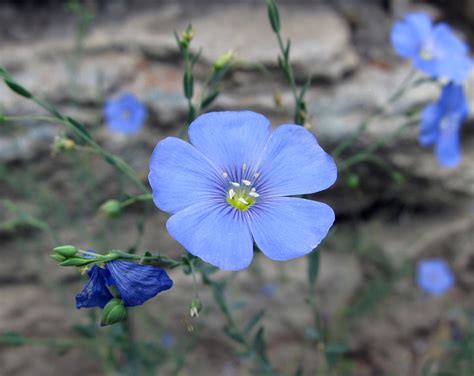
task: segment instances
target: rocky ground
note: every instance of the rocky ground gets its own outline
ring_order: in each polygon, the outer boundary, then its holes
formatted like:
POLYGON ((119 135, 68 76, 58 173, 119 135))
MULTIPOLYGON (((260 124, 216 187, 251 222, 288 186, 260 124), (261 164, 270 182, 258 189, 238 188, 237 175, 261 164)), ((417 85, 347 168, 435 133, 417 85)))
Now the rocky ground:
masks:
MULTIPOLYGON (((463 326, 463 309, 473 309, 474 269, 474 130, 469 122, 463 132, 464 162, 455 170, 440 169, 430 150, 421 150, 416 141, 416 128, 410 128, 395 141, 390 141, 378 154, 391 170, 363 163, 340 175, 337 185, 317 198, 334 206, 338 218, 335 230, 321 248, 321 273, 317 284, 319 303, 334 341, 347 342, 350 348, 345 361, 351 375, 421 375, 428 361, 438 367, 443 345, 451 338, 453 327, 463 326), (445 257, 456 273, 457 285, 448 295, 431 300, 416 289, 412 271, 413 262, 427 256, 445 257), (356 188, 346 185, 350 174, 357 174, 361 183, 356 188), (404 177, 394 181, 393 171, 404 177), (370 291, 379 293, 370 301, 370 291)), ((124 4, 103 10, 86 40, 78 69, 70 68, 74 53, 74 20, 47 14, 12 22, 23 13, 13 6, 0 5, 2 48, 0 61, 22 85, 87 123, 100 145, 122 156, 146 178, 149 155, 160 138, 178 134, 186 116, 186 103, 182 95, 182 68, 172 32, 184 29, 190 20, 195 28, 194 51, 203 46, 202 58, 196 69, 199 87, 212 61, 232 47, 238 53, 238 65, 223 84, 222 93, 212 109, 249 109, 266 114, 276 124, 291 120, 291 94, 276 67, 277 48, 262 1, 237 4, 218 2, 206 7, 190 3, 147 3, 136 9, 124 4), (114 135, 102 125, 100 104, 105 97, 125 90, 132 91, 146 103, 152 113, 144 130, 130 138, 114 135), (281 98, 280 106, 275 105, 275 96, 281 98), (44 18, 43 28, 35 23, 44 18)), ((47 256, 55 244, 71 243, 83 248, 107 249, 134 245, 137 236, 136 221, 141 219, 141 208, 131 208, 124 217, 112 221, 97 214, 97 207, 107 199, 119 196, 123 184, 111 168, 93 156, 76 153, 51 155, 51 143, 63 130, 59 125, 32 122, 0 126, 0 196, 14 203, 24 215, 49 223, 50 231, 31 230, 31 226, 0 229, 2 261, 0 267, 0 333, 14 332, 34 339, 21 346, 0 346, 0 375, 102 375, 109 367, 99 343, 89 344, 76 328, 79 323, 87 323, 87 313, 73 309, 74 296, 81 283, 76 272, 58 268, 47 256), (74 340, 77 346, 58 345, 51 337, 74 340)), ((411 69, 393 56, 386 38, 395 12, 402 13, 409 2, 395 1, 388 11, 373 0, 356 7, 352 2, 337 1, 331 4, 285 3, 281 10, 284 34, 292 38, 292 56, 298 82, 303 83, 309 73, 315 78, 308 94, 309 127, 328 150, 386 100, 411 69)), ((265 307, 264 321, 270 357, 284 375, 291 374, 303 362, 305 374, 312 375, 320 360, 305 330, 313 318, 307 300, 305 259, 280 264, 258 257, 252 268, 237 277, 229 294, 238 307, 238 317, 246 318, 265 307), (301 352, 303 342, 309 349, 301 352)), ((186 375, 246 375, 248 362, 235 356, 230 342, 221 332, 224 322, 209 293, 203 288, 204 313, 192 325, 186 317, 192 284, 190 278, 175 271, 173 293, 164 293, 133 318, 138 338, 150 341, 169 333, 176 338, 175 351, 181 354, 188 345, 195 347, 182 372, 186 375)), ((152 209, 139 247, 178 256, 182 251, 164 230, 165 215, 152 209)), ((405 120, 386 115, 373 123, 364 137, 357 139, 351 150, 363 148, 388 135, 405 120)), ((424 84, 388 110, 388 114, 423 105, 437 96, 436 86, 424 84)), ((0 85, 0 109, 7 114, 39 113, 35 106, 0 85)), ((1 208, 0 224, 18 217, 18 212, 1 208)), ((169 363, 160 374, 173 374, 169 363)), ((434 14, 443 14, 437 8, 425 7, 434 14)), ((467 87, 472 97, 473 80, 467 87)))

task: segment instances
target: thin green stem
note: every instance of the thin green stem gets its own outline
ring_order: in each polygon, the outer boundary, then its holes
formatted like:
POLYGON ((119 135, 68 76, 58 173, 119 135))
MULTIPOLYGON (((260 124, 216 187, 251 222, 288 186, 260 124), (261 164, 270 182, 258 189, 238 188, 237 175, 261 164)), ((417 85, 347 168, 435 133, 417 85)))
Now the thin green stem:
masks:
POLYGON ((383 105, 378 107, 359 125, 354 133, 350 135, 335 148, 330 154, 335 158, 339 157, 354 141, 364 133, 375 119, 384 114, 387 108, 388 107, 396 102, 396 101, 410 90, 423 84, 429 81, 428 79, 424 78, 413 81, 409 83, 414 74, 414 71, 410 71, 409 75, 407 77, 402 83, 398 89, 391 95, 383 105))

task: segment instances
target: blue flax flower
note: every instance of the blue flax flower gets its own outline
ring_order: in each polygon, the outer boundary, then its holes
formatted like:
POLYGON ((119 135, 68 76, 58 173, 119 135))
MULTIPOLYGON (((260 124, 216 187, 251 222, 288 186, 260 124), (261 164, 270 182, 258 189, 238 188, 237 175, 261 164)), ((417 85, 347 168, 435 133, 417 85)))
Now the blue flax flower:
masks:
POLYGON ((456 36, 452 29, 444 23, 433 24, 431 19, 427 14, 420 12, 408 13, 403 20, 395 22, 391 32, 392 45, 399 56, 407 59, 411 59, 415 67, 421 70, 430 76, 436 78, 445 78, 449 80, 453 80, 460 83, 466 79, 472 66, 472 61, 469 55, 469 50, 467 44, 456 36))
POLYGON ((444 260, 437 258, 433 258, 429 259, 424 259, 419 261, 417 267, 417 282, 420 288, 425 292, 432 295, 442 295, 454 285, 454 277, 448 265, 444 260))
POLYGON ((112 286, 117 290, 126 307, 131 307, 140 305, 157 295, 159 292, 170 289, 174 283, 164 270, 158 267, 147 265, 141 265, 130 262, 115 260, 106 263, 104 267, 94 266, 88 271, 89 280, 81 291, 76 297, 76 308, 84 308, 97 307, 102 308, 114 297, 108 288, 112 286))
POLYGON ((129 134, 135 133, 140 129, 147 117, 147 110, 144 104, 137 99, 133 94, 125 93, 116 98, 112 98, 107 100, 104 107, 104 111, 106 122, 109 128, 115 132, 129 134))
POLYGON ((248 111, 236 112, 215 112, 201 115, 188 127, 191 144, 171 136, 158 143, 151 158, 149 180, 156 206, 162 210, 173 214, 167 223, 168 232, 191 253, 224 270, 239 270, 249 266, 253 256, 253 240, 267 257, 276 260, 289 260, 309 253, 321 242, 334 222, 334 211, 324 203, 286 196, 308 194, 326 189, 336 181, 337 171, 334 161, 318 144, 313 135, 301 126, 290 124, 282 125, 271 133, 269 121, 262 115, 248 111))
POLYGON ((468 114, 468 106, 464 92, 463 87, 454 83, 449 83, 443 89, 440 97, 438 101, 427 106, 422 113, 422 121, 419 139, 420 144, 424 146, 435 145, 435 154, 440 164, 446 167, 453 167, 459 164, 461 159, 460 140, 460 133, 461 127, 468 114))

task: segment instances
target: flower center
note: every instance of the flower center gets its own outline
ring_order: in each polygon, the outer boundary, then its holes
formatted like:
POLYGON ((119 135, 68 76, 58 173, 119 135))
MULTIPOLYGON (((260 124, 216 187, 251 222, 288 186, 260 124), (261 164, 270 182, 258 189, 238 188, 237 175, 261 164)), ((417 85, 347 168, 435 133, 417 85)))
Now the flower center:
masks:
MULTIPOLYGON (((257 202, 258 197, 260 196, 253 185, 260 174, 255 172, 254 177, 254 182, 246 179, 241 179, 240 183, 229 180, 226 197, 226 201, 235 208, 241 211, 246 211, 253 205, 257 202)), ((224 172, 223 176, 228 179, 228 174, 224 172)), ((243 170, 245 171, 245 167, 243 170)))

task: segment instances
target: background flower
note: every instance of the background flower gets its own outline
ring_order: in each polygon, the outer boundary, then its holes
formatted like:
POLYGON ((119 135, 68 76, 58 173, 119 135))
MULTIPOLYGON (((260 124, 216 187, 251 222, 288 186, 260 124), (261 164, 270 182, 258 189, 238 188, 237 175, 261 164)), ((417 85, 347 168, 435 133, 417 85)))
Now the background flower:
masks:
POLYGON ((128 134, 136 133, 141 128, 147 117, 147 110, 144 104, 137 99, 132 93, 125 93, 116 98, 108 99, 105 104, 104 111, 106 122, 109 128, 116 132, 128 134))
POLYGON ((269 121, 262 115, 248 111, 236 112, 215 112, 202 115, 190 125, 189 136, 193 146, 179 139, 170 137, 158 143, 151 158, 149 180, 153 190, 154 203, 161 209, 174 214, 167 222, 168 232, 191 253, 222 269, 237 270, 247 267, 253 258, 253 240, 266 256, 275 260, 288 260, 309 253, 321 242, 334 222, 334 211, 328 206, 319 202, 285 196, 308 194, 328 188, 336 181, 337 171, 332 158, 319 146, 314 136, 301 126, 289 124, 280 126, 271 135, 269 121))
POLYGON ((454 83, 450 83, 443 88, 440 99, 435 103, 429 104, 424 110, 422 114, 422 121, 419 138, 420 144, 424 146, 435 144, 435 154, 440 164, 446 167, 453 167, 459 164, 461 160, 460 135, 461 126, 468 115, 468 106, 464 92, 463 87, 454 83))
POLYGON ((469 50, 467 44, 458 38, 449 26, 444 23, 439 23, 434 26, 431 19, 427 14, 420 12, 415 12, 406 15, 404 19, 396 22, 393 27, 391 33, 392 45, 399 56, 407 59, 411 59, 415 67, 429 75, 436 78, 445 78, 459 82, 464 81, 467 77, 472 66, 472 61, 468 54, 469 50))
POLYGON ((454 285, 454 277, 448 265, 444 260, 437 258, 428 259, 420 260, 417 266, 417 282, 420 288, 426 293, 434 295, 442 295, 454 285))

